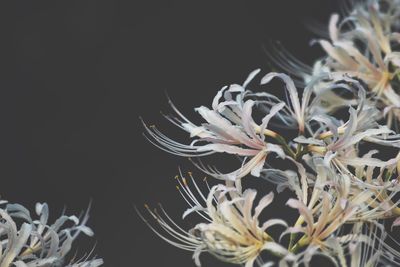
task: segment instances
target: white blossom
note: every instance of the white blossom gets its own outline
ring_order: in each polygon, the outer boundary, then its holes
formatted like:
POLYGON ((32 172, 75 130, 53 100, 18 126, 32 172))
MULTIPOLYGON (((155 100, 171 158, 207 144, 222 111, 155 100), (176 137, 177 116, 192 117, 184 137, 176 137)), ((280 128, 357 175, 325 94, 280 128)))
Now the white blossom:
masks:
POLYGON ((235 188, 222 185, 213 186, 210 190, 207 197, 202 194, 198 186, 192 177, 197 194, 191 191, 185 178, 180 181, 180 189, 185 200, 189 203, 190 207, 183 215, 183 219, 191 213, 198 213, 204 222, 199 223, 192 229, 188 231, 184 230, 174 222, 161 207, 161 213, 154 211, 148 210, 152 216, 169 236, 165 236, 151 226, 152 229, 167 242, 181 249, 193 251, 193 257, 197 265, 200 265, 200 254, 204 252, 208 252, 222 261, 239 264, 243 264, 247 267, 252 267, 257 259, 259 259, 261 251, 267 251, 273 254, 290 258, 291 254, 282 246, 275 241, 268 233, 269 228, 276 225, 280 225, 286 228, 287 226, 286 222, 280 219, 270 219, 260 224, 259 218, 260 214, 272 203, 274 196, 272 192, 260 199, 257 205, 254 204, 257 194, 256 190, 248 189, 242 193, 235 188))
MULTIPOLYGON (((343 73, 361 80, 368 85, 369 90, 379 102, 379 106, 384 112, 389 114, 388 122, 390 126, 393 117, 399 120, 400 97, 392 85, 392 80, 397 78, 400 60, 399 53, 393 50, 400 40, 398 33, 392 31, 393 25, 393 15, 385 14, 383 16, 379 9, 378 1, 372 1, 364 6, 366 10, 361 8, 356 9, 339 23, 339 16, 335 14, 331 18, 329 27, 330 41, 320 39, 319 43, 326 52, 328 56, 323 63, 319 62, 315 65, 314 73, 323 72, 332 72, 343 73), (343 30, 349 28, 351 30, 343 30)), ((398 17, 398 8, 396 7, 395 16, 398 17)), ((328 97, 325 101, 331 101, 328 97)), ((393 8, 396 6, 391 2, 393 8)))
POLYGON ((49 224, 49 211, 47 203, 37 203, 35 212, 39 219, 33 219, 27 209, 21 205, 17 204, 9 204, 5 201, 2 201, 0 211, 0 239, 1 243, 0 252, 0 266, 5 267, 17 266, 18 267, 29 267, 38 266, 47 267, 56 266, 91 267, 101 266, 103 262, 100 258, 91 260, 87 257, 80 260, 72 260, 69 264, 67 261, 67 256, 71 249, 72 244, 79 234, 83 233, 89 236, 93 235, 92 230, 85 225, 88 219, 87 213, 80 219, 75 216, 62 215, 53 224, 49 224))
POLYGON ((263 119, 261 125, 256 124, 252 116, 253 108, 256 102, 252 100, 243 101, 243 96, 244 88, 258 72, 258 70, 251 73, 243 86, 237 85, 222 88, 217 94, 213 100, 212 109, 202 106, 196 109, 196 110, 206 122, 199 126, 191 122, 185 117, 172 105, 172 106, 180 118, 168 118, 175 124, 189 133, 192 138, 195 138, 193 142, 189 144, 182 144, 171 139, 160 132, 154 127, 149 127, 145 126, 148 134, 164 149, 171 153, 182 156, 193 157, 205 156, 215 153, 226 153, 241 156, 248 160, 238 169, 230 173, 224 174, 214 170, 204 170, 216 178, 231 180, 239 179, 250 173, 255 176, 259 176, 260 172, 263 167, 268 154, 275 153, 281 157, 285 157, 285 153, 279 145, 266 142, 265 135, 276 135, 267 129, 269 122, 273 116, 283 108, 283 104, 280 103, 274 106, 269 113, 263 119), (224 95, 224 101, 220 102, 221 95, 224 95), (235 100, 233 96, 236 93, 239 93, 235 100))

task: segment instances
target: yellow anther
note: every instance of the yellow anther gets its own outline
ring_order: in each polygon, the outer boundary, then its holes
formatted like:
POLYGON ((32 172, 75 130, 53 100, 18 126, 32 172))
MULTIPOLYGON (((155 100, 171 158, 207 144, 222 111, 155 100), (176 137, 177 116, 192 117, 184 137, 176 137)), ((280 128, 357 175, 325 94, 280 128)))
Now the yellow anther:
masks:
POLYGON ((308 145, 308 150, 314 152, 322 154, 326 153, 326 151, 327 151, 325 147, 317 146, 310 145, 309 147, 308 145))

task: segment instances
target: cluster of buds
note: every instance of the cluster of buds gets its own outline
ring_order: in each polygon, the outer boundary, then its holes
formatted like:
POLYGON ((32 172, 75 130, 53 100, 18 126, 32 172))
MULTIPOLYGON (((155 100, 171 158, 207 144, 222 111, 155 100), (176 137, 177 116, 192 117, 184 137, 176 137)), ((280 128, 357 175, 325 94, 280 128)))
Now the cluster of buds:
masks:
POLYGON ((193 252, 195 263, 200 266, 200 255, 206 252, 223 261, 248 267, 257 266, 309 266, 315 256, 324 257, 337 266, 400 266, 400 251, 392 245, 391 231, 400 224, 400 123, 400 52, 395 51, 400 48, 400 0, 369 0, 355 3, 341 15, 333 14, 326 30, 330 35, 317 40, 327 55, 312 66, 305 66, 292 57, 285 58, 283 53, 271 57, 287 74, 273 72, 259 78, 260 69, 253 71, 243 84, 233 84, 218 90, 210 108, 203 106, 195 109, 205 121, 197 125, 186 117, 171 103, 175 115, 166 116, 172 123, 190 134, 191 141, 182 143, 168 137, 154 126, 144 125, 148 139, 156 145, 173 154, 191 158, 193 163, 210 177, 214 177, 216 185, 205 184, 207 194, 189 173, 190 180, 181 175, 177 177, 179 191, 189 206, 183 217, 198 215, 199 223, 188 230, 180 226, 161 207, 161 212, 147 208, 151 218, 158 222, 158 226, 143 218, 160 237, 176 247, 193 252), (287 198, 287 210, 297 212, 297 219, 278 218, 269 212, 268 220, 259 215, 274 204, 274 192, 256 198, 265 192, 244 188, 243 180, 250 176, 257 177, 275 185, 277 193, 287 198), (236 155, 242 162, 227 173, 204 163, 203 158, 215 153, 236 155), (285 99, 259 88, 280 86, 271 80, 279 80, 285 99), (286 164, 276 164, 277 158, 286 164))

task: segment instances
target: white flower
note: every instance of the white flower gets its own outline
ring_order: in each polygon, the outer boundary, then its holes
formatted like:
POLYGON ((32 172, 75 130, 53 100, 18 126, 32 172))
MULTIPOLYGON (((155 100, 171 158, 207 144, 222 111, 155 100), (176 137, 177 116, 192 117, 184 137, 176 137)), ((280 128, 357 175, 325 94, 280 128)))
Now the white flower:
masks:
POLYGON ((283 104, 278 104, 271 109, 269 113, 264 118, 261 125, 257 125, 252 117, 252 111, 255 104, 254 100, 249 100, 243 101, 242 95, 244 88, 258 72, 258 70, 250 74, 243 86, 235 85, 221 89, 213 100, 212 110, 204 106, 195 109, 206 122, 199 126, 191 122, 185 117, 172 105, 173 109, 177 112, 179 118, 169 118, 172 122, 188 132, 192 138, 197 138, 189 145, 179 143, 165 136, 154 127, 149 127, 145 126, 148 134, 162 146, 156 145, 167 151, 180 156, 204 156, 216 153, 226 153, 241 156, 245 158, 242 166, 238 170, 225 174, 202 167, 207 173, 217 178, 231 180, 239 179, 250 173, 254 176, 259 176, 260 172, 263 167, 268 154, 272 152, 278 154, 281 158, 285 156, 284 152, 280 146, 265 141, 265 135, 277 136, 274 132, 268 130, 267 127, 270 120, 279 110, 283 108, 283 104), (220 103, 220 99, 223 94, 226 99, 220 103), (235 100, 232 95, 237 93, 239 93, 235 100))
MULTIPOLYGON (((38 266, 46 267, 55 266, 96 267, 102 265, 103 261, 99 259, 79 261, 75 263, 65 264, 66 257, 71 248, 73 242, 81 232, 90 236, 94 233, 85 225, 88 219, 88 214, 86 213, 81 222, 76 216, 69 216, 63 215, 56 220, 54 224, 48 224, 49 213, 47 204, 38 203, 36 206, 36 213, 40 218, 37 220, 32 219, 29 210, 18 204, 8 204, 3 208, 0 209, 0 239, 1 243, 0 252, 0 267, 7 267, 15 266, 20 267, 29 267, 38 266), (72 225, 67 228, 66 224, 72 225), (22 222, 22 224, 16 222, 22 222)), ((3 200, 2 205, 7 204, 3 200)))
POLYGON ((289 125, 292 124, 296 125, 296 126, 301 133, 304 133, 306 125, 307 113, 312 91, 312 85, 305 88, 303 92, 302 100, 301 104, 299 99, 297 90, 293 81, 290 77, 284 74, 272 72, 263 77, 261 81, 262 85, 269 83, 273 78, 278 77, 283 80, 286 86, 285 88, 288 93, 290 99, 286 105, 285 104, 288 116, 282 115, 281 117, 283 122, 285 122, 289 125), (292 120, 294 122, 289 122, 292 120))
MULTIPOLYGON (((299 135, 308 134, 313 134, 315 131, 315 118, 322 116, 328 117, 334 119, 332 115, 339 108, 359 105, 361 107, 366 104, 371 105, 366 98, 364 89, 360 82, 342 73, 321 73, 312 77, 303 90, 301 98, 299 98, 298 90, 295 86, 294 82, 287 74, 271 72, 264 76, 261 81, 262 85, 268 84, 273 79, 277 77, 284 81, 285 87, 286 101, 283 101, 277 97, 267 92, 251 93, 247 93, 245 96, 254 100, 259 108, 263 111, 267 112, 277 105, 284 105, 276 113, 273 118, 278 121, 277 127, 295 129, 299 131, 299 135), (338 96, 333 92, 339 90, 355 95, 358 101, 348 100, 338 96)), ((376 119, 376 113, 371 119, 376 119)))
MULTIPOLYGON (((312 69, 281 48, 271 47, 273 51, 268 53, 270 57, 277 66, 297 78, 296 83, 305 86, 323 74, 344 74, 360 80, 367 85, 372 99, 377 102, 376 104, 387 116, 388 125, 391 129, 393 119, 400 120, 400 97, 398 93, 398 78, 400 63, 400 53, 396 50, 400 41, 400 16, 399 0, 368 0, 367 3, 359 3, 352 8, 346 8, 348 14, 340 22, 338 14, 332 15, 328 28, 324 28, 312 27, 325 39, 317 40, 328 56, 322 60, 317 60, 312 69)), ((314 92, 323 104, 322 108, 329 112, 343 106, 354 105, 358 102, 356 98, 348 99, 337 93, 330 90, 325 90, 327 84, 321 80, 319 86, 314 86, 314 92)))
POLYGON ((374 154, 367 154, 369 157, 359 157, 359 147, 362 142, 366 142, 391 147, 400 147, 400 136, 386 126, 379 125, 376 120, 379 118, 379 111, 375 108, 367 104, 362 96, 356 110, 352 107, 349 108, 349 118, 346 123, 340 122, 331 116, 325 115, 318 115, 311 118, 321 126, 316 130, 311 138, 298 137, 293 140, 303 145, 308 145, 308 149, 324 157, 326 166, 331 164, 341 171, 346 171, 348 166, 365 166, 384 167, 392 164, 398 161, 397 157, 387 161, 383 161, 379 159, 370 157, 374 154))
POLYGON ((315 246, 322 250, 331 249, 331 237, 340 231, 345 224, 369 223, 384 219, 391 218, 398 210, 397 206, 399 202, 393 202, 400 189, 397 183, 393 184, 392 181, 384 182, 382 177, 383 171, 377 178, 373 178, 373 168, 369 168, 364 175, 366 175, 358 180, 349 175, 337 173, 319 161, 317 162, 315 171, 317 175, 313 181, 308 184, 312 185, 312 193, 305 198, 293 199, 288 200, 287 205, 298 210, 300 215, 295 225, 288 230, 287 233, 298 233, 300 232, 304 234, 301 238, 297 240, 295 245, 291 245, 289 250, 294 251, 307 246, 315 246))
POLYGON ((294 267, 303 266, 309 267, 312 259, 316 256, 324 258, 330 262, 335 266, 347 267, 370 266, 397 266, 399 261, 399 253, 392 247, 388 246, 385 242, 388 236, 382 224, 374 222, 367 225, 360 223, 353 224, 348 232, 330 236, 324 243, 324 247, 311 245, 291 258, 282 260, 280 266, 290 266, 294 267))
POLYGON ((368 85, 369 90, 375 95, 385 113, 389 112, 389 126, 394 115, 399 121, 400 115, 398 108, 400 107, 400 97, 392 86, 392 80, 399 74, 400 60, 400 54, 393 51, 392 44, 400 41, 399 34, 392 32, 392 27, 393 17, 384 16, 379 11, 378 1, 372 1, 375 3, 368 5, 367 13, 362 9, 357 9, 348 17, 344 18, 338 27, 339 15, 332 15, 329 28, 331 42, 324 40, 318 41, 329 56, 324 63, 316 62, 314 73, 323 72, 335 72, 348 74, 349 76, 358 78, 368 85), (344 31, 342 28, 350 27, 350 30, 344 31))
POLYGON ((288 252, 285 248, 275 242, 271 236, 267 234, 266 230, 273 225, 280 224, 286 227, 286 223, 278 219, 271 219, 260 225, 258 218, 261 213, 273 200, 273 193, 271 192, 260 200, 257 206, 253 207, 257 191, 248 189, 240 196, 235 197, 229 200, 226 195, 226 189, 218 186, 211 190, 216 192, 217 205, 212 205, 212 196, 207 199, 207 206, 212 223, 202 223, 198 225, 194 229, 206 245, 209 252, 224 261, 239 264, 243 264, 247 267, 253 266, 254 261, 259 257, 261 251, 266 250, 283 257, 287 256, 288 252))
POLYGON ((189 187, 184 177, 180 184, 181 188, 180 190, 186 201, 190 204, 190 208, 184 213, 183 218, 194 212, 199 214, 206 221, 196 225, 191 231, 185 231, 179 226, 162 210, 163 216, 156 211, 152 211, 148 209, 150 213, 157 221, 161 227, 171 237, 166 237, 150 226, 159 236, 169 243, 179 248, 195 252, 193 256, 198 267, 200 263, 199 257, 201 253, 206 251, 223 261, 238 264, 243 264, 247 267, 252 267, 254 263, 260 256, 261 251, 268 251, 273 254, 283 257, 291 257, 290 253, 283 247, 274 241, 274 239, 266 232, 271 226, 278 225, 287 226, 283 220, 277 219, 271 219, 265 222, 260 225, 259 218, 262 211, 272 203, 274 197, 272 192, 262 198, 256 206, 254 203, 257 193, 255 190, 247 189, 242 193, 235 188, 221 185, 217 185, 211 188, 207 198, 202 194, 197 184, 194 183, 197 193, 192 192, 189 187), (197 200, 196 193, 200 199, 197 200), (205 205, 200 203, 205 201, 205 205))

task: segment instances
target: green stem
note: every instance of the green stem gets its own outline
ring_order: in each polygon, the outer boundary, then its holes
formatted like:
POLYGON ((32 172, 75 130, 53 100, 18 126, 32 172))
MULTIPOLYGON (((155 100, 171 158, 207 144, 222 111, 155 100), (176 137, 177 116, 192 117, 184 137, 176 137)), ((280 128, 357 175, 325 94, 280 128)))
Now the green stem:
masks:
POLYGON ((282 136, 278 135, 275 138, 275 139, 282 147, 286 154, 287 154, 291 157, 295 159, 296 157, 296 155, 287 143, 285 139, 282 136))
MULTIPOLYGON (((291 233, 290 236, 289 244, 288 249, 290 252, 294 244, 296 238, 298 234, 299 233, 291 233)), ((302 224, 303 222, 303 217, 301 216, 300 215, 295 224, 295 226, 298 226, 302 224)))
POLYGON ((299 233, 291 233, 290 236, 289 244, 288 249, 290 251, 292 250, 294 245, 294 241, 296 238, 298 234, 299 233))
POLYGON ((290 250, 290 252, 295 253, 301 248, 309 244, 310 240, 309 239, 306 235, 303 235, 302 239, 301 237, 300 239, 290 250))
POLYGON ((296 154, 295 156, 295 160, 297 161, 301 159, 303 155, 308 154, 306 153, 310 153, 309 152, 308 148, 300 144, 299 144, 297 148, 296 154))

